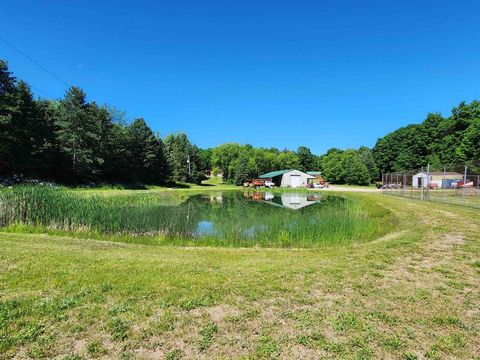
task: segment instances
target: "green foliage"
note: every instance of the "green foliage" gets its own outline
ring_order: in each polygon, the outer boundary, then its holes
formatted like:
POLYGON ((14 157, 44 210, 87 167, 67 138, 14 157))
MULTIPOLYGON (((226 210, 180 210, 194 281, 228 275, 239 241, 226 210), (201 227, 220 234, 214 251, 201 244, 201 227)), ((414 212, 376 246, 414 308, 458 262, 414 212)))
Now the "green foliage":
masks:
POLYGON ((166 164, 163 151, 163 145, 161 140, 157 137, 155 135, 142 118, 140 118, 133 121, 133 123, 128 128, 130 144, 130 150, 132 161, 133 174, 137 177, 133 180, 144 183, 160 183, 165 182, 166 164))
POLYGON ((362 148, 358 151, 351 149, 345 150, 345 151, 333 148, 328 151, 323 157, 322 155, 320 162, 324 178, 330 182, 339 184, 362 185, 368 185, 371 181, 370 172, 367 164, 371 166, 372 172, 376 171, 374 165, 371 161, 368 149, 362 148))
POLYGON ((429 114, 422 123, 403 127, 379 139, 373 150, 363 146, 356 150, 331 149, 323 156, 315 156, 307 146, 300 146, 296 152, 274 148, 256 148, 248 144, 226 143, 211 149, 200 149, 191 143, 186 134, 181 133, 167 136, 163 141, 148 126, 143 118, 135 119, 129 126, 124 119, 124 114, 113 108, 89 100, 82 89, 72 86, 61 100, 35 100, 28 84, 15 78, 9 70, 6 62, 0 59, 0 177, 11 177, 15 175, 72 184, 97 183, 164 184, 170 182, 189 182, 199 184, 206 179, 205 172, 213 170, 222 174, 224 182, 238 184, 267 172, 283 169, 298 169, 304 171, 322 171, 325 178, 332 183, 340 183, 366 185, 379 179, 381 172, 409 170, 430 164, 432 170, 467 163, 474 172, 480 171, 480 101, 472 101, 469 105, 463 102, 453 109, 450 117, 446 118, 437 113, 429 114))
POLYGON ((94 102, 88 102, 85 92, 80 88, 72 86, 60 101, 34 100, 29 87, 25 82, 16 80, 8 70, 6 62, 0 60, 0 176, 21 175, 68 183, 103 182, 123 182, 162 183, 166 181, 168 173, 167 165, 164 157, 162 140, 152 132, 143 119, 137 119, 128 127, 123 119, 123 115, 113 108, 98 105, 94 102))
POLYGON ((212 151, 212 165, 220 169, 220 171, 223 175, 224 180, 227 181, 234 177, 235 166, 235 162, 238 158, 240 154, 242 146, 236 143, 226 143, 215 147, 212 151))
POLYGON ((316 158, 314 154, 312 154, 309 148, 304 146, 300 146, 297 151, 298 159, 299 163, 298 170, 306 172, 307 171, 318 170, 316 169, 315 168, 315 162, 316 158))
POLYGON ((480 159, 480 102, 475 100, 468 104, 464 102, 453 109, 450 117, 445 118, 438 114, 428 114, 425 120, 420 124, 403 127, 379 139, 374 147, 373 154, 380 172, 412 170, 430 164, 432 168, 453 167, 457 164, 472 164, 480 159))
POLYGON ((207 179, 205 175, 206 170, 209 170, 211 165, 211 151, 209 150, 202 151, 190 142, 186 134, 182 133, 168 135, 164 140, 166 156, 171 174, 170 180, 174 182, 190 182, 198 184, 207 179))
POLYGON ((367 147, 363 146, 362 146, 357 151, 363 163, 364 163, 368 170, 370 181, 373 182, 378 179, 380 174, 371 149, 367 147))
POLYGON ((307 171, 320 170, 318 164, 316 156, 312 154, 308 148, 300 146, 297 153, 289 150, 285 150, 281 151, 275 148, 255 148, 249 144, 245 145, 241 145, 236 143, 227 143, 218 146, 212 149, 212 166, 219 169, 222 174, 225 181, 241 185, 245 180, 258 177, 261 174, 281 169, 297 169, 307 171))
POLYGON ((40 114, 40 110, 39 103, 34 100, 30 88, 25 82, 16 80, 8 70, 6 62, 0 60, 0 176, 3 173, 13 173, 20 174, 32 172, 41 158, 45 149, 43 142, 46 137, 45 131, 46 123, 44 118, 40 114))
POLYGON ((67 173, 67 179, 73 182, 77 179, 91 179, 96 172, 100 161, 95 154, 94 149, 100 138, 98 129, 95 123, 95 119, 90 112, 90 106, 86 100, 86 95, 79 87, 71 87, 67 92, 64 99, 60 103, 55 122, 57 138, 60 148, 65 157, 67 173))

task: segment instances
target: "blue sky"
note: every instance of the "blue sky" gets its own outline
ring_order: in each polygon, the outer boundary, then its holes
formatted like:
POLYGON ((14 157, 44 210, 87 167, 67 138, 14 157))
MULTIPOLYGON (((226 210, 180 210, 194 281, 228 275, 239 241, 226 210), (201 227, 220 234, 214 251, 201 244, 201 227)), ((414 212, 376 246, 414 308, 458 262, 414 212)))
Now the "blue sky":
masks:
MULTIPOLYGON (((129 119, 144 117, 152 128, 162 134, 183 131, 199 146, 208 147, 227 142, 251 143, 256 146, 296 149, 299 145, 306 145, 319 155, 331 147, 373 146, 378 138, 403 125, 421 121, 428 112, 438 111, 445 115, 459 102, 480 98, 480 1, 308 1, 254 0, 193 1, 21 1, 3 0, 0 12, 0 37, 10 42, 62 79, 83 88, 91 99, 125 110, 129 119)), ((31 84, 36 96, 61 98, 67 87, 0 41, 0 57, 8 60, 11 71, 31 84)))

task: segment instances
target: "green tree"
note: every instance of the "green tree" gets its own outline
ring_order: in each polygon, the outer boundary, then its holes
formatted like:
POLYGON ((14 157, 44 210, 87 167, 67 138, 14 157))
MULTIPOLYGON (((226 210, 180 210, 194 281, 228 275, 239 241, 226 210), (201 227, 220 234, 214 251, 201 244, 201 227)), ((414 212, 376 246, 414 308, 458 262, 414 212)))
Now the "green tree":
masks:
POLYGON ((241 146, 237 143, 227 143, 215 147, 212 151, 212 166, 219 168, 223 176, 224 181, 229 181, 234 177, 235 165, 234 161, 238 159, 241 151, 241 146))
POLYGON ((475 119, 480 118, 480 102, 476 100, 468 104, 463 102, 453 109, 450 117, 446 118, 437 113, 430 113, 422 123, 400 128, 386 135, 378 140, 373 150, 375 161, 381 172, 400 171, 417 169, 428 164, 433 168, 453 168, 457 165, 474 161, 477 146, 475 141, 467 140, 467 145, 465 138, 475 136, 470 133, 470 127, 475 128, 475 119))
POLYGON ((358 154, 368 170, 370 180, 373 181, 377 180, 380 176, 379 171, 372 153, 371 149, 367 147, 363 146, 358 149, 358 154))
POLYGON ((235 168, 234 176, 233 180, 236 185, 241 185, 246 181, 252 177, 251 174, 249 162, 249 158, 245 152, 238 160, 236 163, 235 168))
POLYGON ((41 120, 39 116, 38 108, 28 85, 22 81, 18 81, 13 99, 13 105, 10 112, 10 151, 12 163, 12 168, 15 173, 20 173, 30 175, 37 159, 36 158, 36 153, 41 147, 39 136, 41 120))
POLYGON ((300 162, 298 156, 295 152, 286 149, 279 153, 279 154, 277 158, 277 163, 278 169, 288 170, 289 169, 299 169, 300 165, 300 162))
POLYGON ((334 183, 344 183, 343 174, 344 174, 342 162, 343 156, 343 151, 339 149, 335 148, 330 148, 320 159, 321 167, 323 176, 326 181, 334 183))
POLYGON ((319 170, 315 168, 316 163, 314 154, 312 154, 309 148, 304 146, 300 146, 297 150, 297 153, 299 165, 299 170, 306 172, 306 171, 317 170, 319 170))
POLYGON ((359 153, 352 149, 350 149, 343 152, 341 162, 342 171, 341 176, 342 182, 351 185, 368 185, 370 182, 370 178, 368 169, 359 153))
POLYGON ((480 117, 471 121, 463 136, 462 142, 460 144, 457 151, 459 158, 470 164, 478 162, 480 159, 480 117))
POLYGON ((12 114, 15 110, 14 105, 14 98, 16 94, 16 79, 9 70, 6 62, 0 59, 0 174, 5 175, 11 174, 14 170, 13 157, 14 159, 13 148, 15 140, 11 131, 12 129, 12 114))
POLYGON ((330 182, 340 184, 361 185, 365 185, 369 184, 371 180, 370 178, 369 171, 362 157, 360 152, 353 149, 341 150, 334 148, 328 150, 326 154, 321 157, 322 172, 325 179, 330 182))
POLYGON ((206 149, 198 149, 199 165, 199 170, 200 170, 205 173, 207 171, 213 170, 212 169, 212 150, 213 149, 210 148, 206 149))
POLYGON ((196 147, 191 144, 187 136, 183 132, 178 134, 172 134, 167 136, 164 141, 167 159, 171 172, 172 180, 176 182, 190 182, 192 179, 192 175, 198 171, 198 167, 199 160, 196 147))
POLYGON ((134 120, 128 129, 129 131, 130 151, 132 162, 132 171, 134 180, 141 183, 160 183, 166 181, 166 163, 163 150, 163 145, 161 139, 155 135, 145 122, 143 118, 139 118, 134 120))
POLYGON ((69 165, 67 168, 66 179, 71 182, 75 182, 93 179, 97 169, 100 160, 95 153, 95 146, 98 142, 100 138, 99 132, 94 117, 91 116, 88 102, 86 100, 86 95, 84 91, 77 87, 73 86, 67 91, 65 96, 60 103, 55 124, 57 129, 57 139, 69 165))

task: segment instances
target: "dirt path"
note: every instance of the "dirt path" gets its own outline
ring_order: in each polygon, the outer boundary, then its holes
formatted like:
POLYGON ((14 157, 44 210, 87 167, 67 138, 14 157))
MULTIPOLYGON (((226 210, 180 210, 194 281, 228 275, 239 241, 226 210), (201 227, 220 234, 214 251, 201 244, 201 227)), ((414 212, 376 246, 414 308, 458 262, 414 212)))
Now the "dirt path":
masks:
POLYGON ((350 192, 360 192, 377 193, 381 193, 383 189, 379 189, 367 187, 350 187, 344 186, 330 185, 329 188, 323 189, 321 190, 324 191, 329 191, 350 192))

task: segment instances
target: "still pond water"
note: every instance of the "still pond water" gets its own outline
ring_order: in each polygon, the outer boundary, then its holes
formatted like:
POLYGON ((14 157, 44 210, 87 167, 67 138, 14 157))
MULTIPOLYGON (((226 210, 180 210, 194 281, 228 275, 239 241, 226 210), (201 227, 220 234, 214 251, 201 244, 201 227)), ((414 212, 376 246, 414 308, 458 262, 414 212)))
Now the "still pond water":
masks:
POLYGON ((53 191, 33 192, 29 191, 24 200, 19 201, 18 195, 15 204, 26 202, 26 209, 18 209, 22 217, 19 222, 15 213, 10 214, 10 221, 4 219, 4 226, 13 222, 78 233, 87 232, 104 236, 109 236, 118 241, 185 245, 298 247, 348 243, 371 240, 388 232, 394 224, 390 212, 364 199, 322 194, 253 192, 249 191, 212 192, 192 195, 140 194, 109 196, 82 196, 64 191, 53 191))

